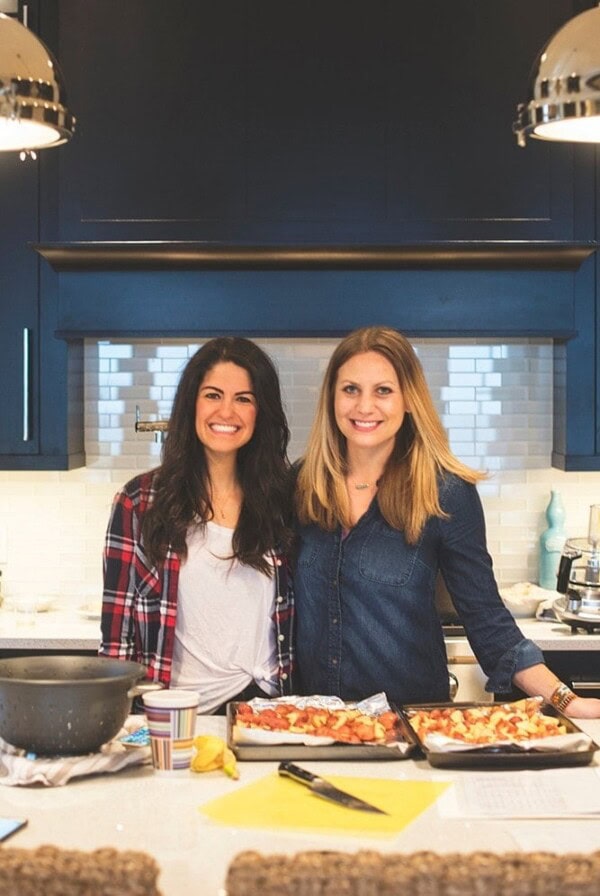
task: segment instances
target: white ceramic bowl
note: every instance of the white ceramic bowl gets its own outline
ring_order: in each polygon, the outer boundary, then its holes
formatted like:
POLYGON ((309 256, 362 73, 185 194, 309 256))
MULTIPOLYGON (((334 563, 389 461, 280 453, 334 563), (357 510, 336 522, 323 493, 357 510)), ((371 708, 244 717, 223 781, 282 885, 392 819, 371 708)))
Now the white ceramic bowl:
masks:
POLYGON ((549 592, 531 583, 518 583, 508 588, 501 589, 500 594, 505 605, 515 618, 530 618, 535 617, 539 604, 543 600, 547 599, 549 592))
POLYGON ((17 612, 28 613, 41 613, 49 611, 53 606, 55 598, 48 597, 23 596, 15 599, 12 605, 17 612))

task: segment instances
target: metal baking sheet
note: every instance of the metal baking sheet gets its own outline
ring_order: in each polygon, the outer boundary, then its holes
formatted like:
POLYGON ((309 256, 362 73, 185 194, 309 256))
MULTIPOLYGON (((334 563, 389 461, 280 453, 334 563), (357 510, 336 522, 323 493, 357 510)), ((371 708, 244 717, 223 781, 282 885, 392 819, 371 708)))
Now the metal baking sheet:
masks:
POLYGON ((407 749, 403 752, 388 746, 375 744, 356 744, 336 743, 324 745, 286 744, 259 745, 255 744, 241 744, 234 742, 233 729, 238 703, 232 702, 227 705, 227 743, 239 760, 258 761, 280 761, 285 759, 334 761, 341 760, 370 760, 383 761, 408 759, 418 752, 419 744, 416 734, 402 713, 393 704, 390 708, 398 715, 399 723, 398 729, 402 738, 408 745, 407 749))
MULTIPOLYGON (((410 724, 409 716, 412 711, 453 708, 461 709, 488 708, 494 704, 487 703, 449 702, 404 705, 398 710, 417 738, 419 749, 431 766, 439 768, 459 768, 526 769, 589 765, 599 747, 592 739, 589 749, 573 751, 521 751, 517 748, 505 747, 489 747, 450 752, 433 751, 426 748, 410 724)), ((559 718, 568 733, 584 733, 572 720, 565 716, 550 704, 542 704, 539 711, 546 715, 559 718)))

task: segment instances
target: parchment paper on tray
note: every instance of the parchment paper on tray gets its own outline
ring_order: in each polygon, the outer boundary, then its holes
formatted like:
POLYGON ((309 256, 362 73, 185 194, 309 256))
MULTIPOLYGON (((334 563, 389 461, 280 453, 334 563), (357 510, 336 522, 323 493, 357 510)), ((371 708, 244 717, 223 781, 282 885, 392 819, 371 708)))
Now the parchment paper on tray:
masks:
POLYGON ((496 749, 518 749, 524 751, 571 752, 589 750, 592 744, 592 738, 582 732, 527 740, 511 741, 496 741, 492 744, 475 744, 450 738, 440 734, 430 734, 422 738, 422 744, 428 750, 436 752, 458 752, 483 750, 496 749))
POLYGON ((544 700, 540 697, 527 697, 511 703, 472 705, 467 704, 431 705, 427 707, 404 707, 406 715, 418 734, 422 745, 425 749, 436 753, 490 751, 544 752, 548 753, 586 751, 590 749, 593 743, 592 738, 563 716, 557 714, 549 705, 544 713, 544 700))
MULTIPOLYGON (((385 693, 379 693, 358 702, 346 702, 335 696, 321 695, 284 697, 271 699, 257 698, 248 701, 248 705, 256 712, 274 708, 281 704, 292 705, 301 711, 309 708, 330 711, 357 710, 366 716, 375 718, 387 712, 394 712, 390 706, 385 693)), ((246 727, 234 723, 232 732, 233 740, 236 745, 260 745, 268 746, 286 744, 292 744, 310 746, 326 746, 341 742, 334 737, 314 735, 286 730, 273 730, 246 727)), ((387 742, 364 741, 365 745, 376 743, 381 747, 386 747, 403 753, 414 747, 404 739, 395 739, 387 742)))

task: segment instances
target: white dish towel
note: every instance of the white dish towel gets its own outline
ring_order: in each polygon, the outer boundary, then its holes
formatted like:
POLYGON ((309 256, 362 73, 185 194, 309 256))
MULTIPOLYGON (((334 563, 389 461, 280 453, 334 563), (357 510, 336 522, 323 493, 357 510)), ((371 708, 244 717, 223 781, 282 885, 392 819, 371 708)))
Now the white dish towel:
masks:
POLYGON ((47 786, 62 786, 72 778, 92 774, 116 772, 127 766, 150 762, 151 754, 150 747, 144 746, 127 747, 119 742, 119 738, 131 733, 146 722, 143 716, 130 716, 116 738, 101 747, 97 753, 75 756, 40 757, 30 758, 24 750, 16 748, 0 738, 0 784, 12 786, 39 784, 47 786))

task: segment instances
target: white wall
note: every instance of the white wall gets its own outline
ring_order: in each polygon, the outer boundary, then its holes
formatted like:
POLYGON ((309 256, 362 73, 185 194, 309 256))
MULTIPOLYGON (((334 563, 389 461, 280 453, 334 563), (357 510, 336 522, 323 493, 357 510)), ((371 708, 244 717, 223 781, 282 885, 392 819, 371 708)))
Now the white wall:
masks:
MULTIPOLYGON (((135 407, 138 403, 144 418, 167 417, 181 368, 199 345, 180 340, 88 343, 85 350, 87 468, 68 472, 32 473, 0 472, 0 532, 6 530, 7 562, 2 565, 6 591, 16 596, 33 592, 57 596, 73 606, 101 593, 101 557, 104 532, 114 491, 134 473, 158 464, 160 447, 151 434, 134 434, 135 407)), ((422 339, 414 341, 455 452, 468 464, 491 471, 489 479, 479 487, 486 514, 489 546, 500 585, 526 580, 537 581, 537 540, 546 523, 544 513, 551 487, 560 489, 566 509, 568 535, 586 535, 589 503, 600 502, 600 473, 565 473, 551 468, 552 343, 548 340, 452 340, 422 339)), ((323 371, 336 340, 322 339, 257 339, 278 365, 293 437, 290 454, 293 459, 302 453, 323 371)))

